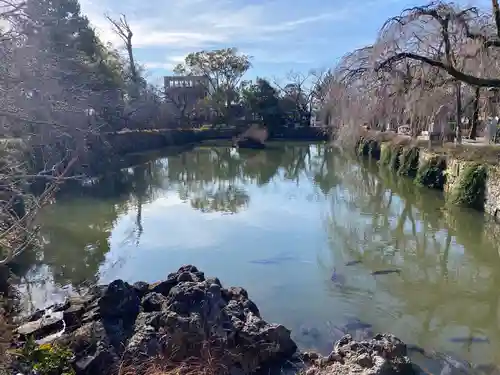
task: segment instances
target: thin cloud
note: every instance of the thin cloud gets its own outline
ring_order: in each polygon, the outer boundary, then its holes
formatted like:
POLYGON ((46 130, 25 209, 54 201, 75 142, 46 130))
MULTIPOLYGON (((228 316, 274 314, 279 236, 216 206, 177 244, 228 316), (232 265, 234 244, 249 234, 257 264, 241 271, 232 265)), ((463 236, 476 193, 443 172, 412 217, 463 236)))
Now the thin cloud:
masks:
MULTIPOLYGON (((377 19, 377 15, 387 17, 383 12, 395 2, 403 2, 411 0, 369 0, 362 2, 351 0, 334 0, 328 1, 314 0, 290 2, 289 0, 265 0, 249 3, 244 0, 170 0, 167 7, 161 0, 151 0, 139 2, 132 0, 80 0, 83 12, 89 19, 102 39, 118 47, 123 46, 122 42, 114 33, 103 13, 116 16, 125 13, 134 33, 133 42, 137 58, 144 66, 157 71, 169 71, 189 53, 193 51, 233 47, 254 57, 253 63, 256 67, 262 64, 287 67, 282 69, 287 71, 295 67, 309 64, 314 67, 314 61, 334 61, 335 57, 348 51, 333 52, 335 49, 357 44, 356 39, 365 38, 366 34, 360 35, 367 26, 375 23, 379 26, 386 19, 377 19), (352 27, 356 24, 355 35, 345 33, 345 28, 352 27)), ((394 11, 389 9, 392 15, 397 14, 401 9, 394 11)))

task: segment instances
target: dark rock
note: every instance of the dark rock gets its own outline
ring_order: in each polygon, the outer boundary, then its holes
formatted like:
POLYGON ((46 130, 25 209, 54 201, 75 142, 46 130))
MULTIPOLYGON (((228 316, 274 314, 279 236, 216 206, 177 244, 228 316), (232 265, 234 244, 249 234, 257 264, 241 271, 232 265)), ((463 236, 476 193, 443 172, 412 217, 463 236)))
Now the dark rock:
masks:
POLYGON ((100 308, 98 307, 96 307, 84 313, 81 320, 82 320, 82 323, 87 323, 101 319, 100 308))
POLYGON ((215 277, 209 277, 211 278, 207 278, 206 281, 209 285, 212 284, 216 284, 220 286, 221 288, 222 286, 222 285, 219 279, 215 277))
POLYGON ((100 343, 93 354, 87 355, 77 361, 75 365, 76 375, 106 375, 115 373, 118 362, 117 356, 113 353, 112 349, 100 343))
POLYGON ((205 276, 203 272, 193 272, 192 275, 194 275, 194 281, 200 282, 205 281, 205 276))
POLYGON ((108 287, 107 285, 94 285, 96 286, 91 287, 88 292, 87 295, 91 300, 95 300, 103 296, 108 287))
POLYGON ((137 327, 136 331, 129 341, 126 350, 126 356, 132 356, 136 360, 140 357, 144 356, 147 358, 154 357, 160 354, 162 350, 158 333, 153 326, 143 325, 144 326, 137 327))
POLYGON ((175 274, 171 278, 170 274, 168 279, 162 282, 157 283, 150 285, 149 290, 152 292, 159 293, 167 297, 170 291, 177 283, 177 275, 175 274))
POLYGON ((85 312, 85 306, 82 304, 76 304, 69 306, 63 313, 63 317, 67 327, 74 327, 81 323, 81 319, 82 317, 85 312))
POLYGON ((45 312, 45 310, 43 310, 37 309, 33 314, 32 313, 28 319, 29 323, 30 322, 36 321, 40 319, 44 316, 45 312))
POLYGON ((149 291, 150 286, 148 283, 139 281, 133 284, 133 288, 134 288, 138 296, 142 299, 149 291))
POLYGON ((379 334, 369 340, 355 341, 350 335, 346 335, 337 342, 334 347, 334 351, 326 358, 320 358, 314 361, 314 365, 307 370, 306 374, 311 375, 324 375, 358 373, 362 373, 380 375, 405 374, 415 374, 415 368, 407 356, 405 344, 393 335, 387 334, 379 334))
POLYGON ((185 272, 195 273, 199 272, 199 271, 196 266, 190 265, 183 265, 185 266, 181 266, 177 272, 177 274, 179 274, 185 272))
MULTIPOLYGON (((20 335, 44 336, 58 330, 62 321, 66 321, 68 329, 56 342, 69 347, 75 354, 75 368, 78 375, 94 374, 99 375, 116 371, 118 364, 129 364, 140 367, 159 354, 168 353, 170 361, 184 361, 189 358, 201 359, 214 358, 225 369, 235 374, 264 371, 285 361, 298 361, 297 346, 290 336, 290 331, 280 324, 270 324, 263 320, 255 303, 250 299, 245 289, 236 287, 225 289, 217 278, 208 278, 194 266, 186 265, 168 276, 167 280, 155 284, 137 283, 132 286, 121 280, 116 280, 106 287, 83 298, 70 299, 69 306, 62 312, 56 312, 51 319, 44 316, 17 329, 20 335)), ((406 346, 392 335, 378 335, 369 340, 357 341, 347 334, 338 341, 329 357, 310 354, 301 357, 313 366, 307 372, 320 375, 355 372, 388 375, 412 370, 406 355, 406 346)), ((304 330, 303 334, 314 337, 318 335, 317 330, 304 330)))
POLYGON ((227 363, 228 367, 233 364, 238 366, 248 373, 254 371, 264 363, 286 358, 296 352, 297 347, 290 337, 290 331, 280 325, 269 324, 260 318, 259 314, 255 314, 250 310, 257 310, 255 304, 249 300, 247 292, 242 288, 235 288, 223 289, 216 283, 184 281, 177 284, 170 292, 167 298, 167 311, 163 311, 159 320, 159 324, 164 333, 166 351, 171 352, 175 347, 176 359, 181 360, 186 357, 199 355, 203 342, 215 342, 224 347, 223 352, 227 353, 234 363, 227 363))
POLYGON ((116 280, 109 284, 99 302, 100 313, 103 318, 118 318, 126 320, 135 320, 140 308, 140 300, 134 288, 127 283, 120 280, 116 280))
POLYGON ((96 349, 99 342, 108 343, 107 334, 103 323, 99 321, 95 321, 86 324, 80 327, 76 330, 58 341, 63 345, 68 346, 77 354, 83 353, 94 352, 96 349))
POLYGON ((177 277, 177 281, 178 283, 183 282, 194 282, 193 274, 189 272, 181 272, 177 277))
POLYGON ((64 302, 54 304, 46 310, 50 310, 54 312, 61 312, 69 308, 71 304, 70 299, 68 298, 66 298, 64 302))
POLYGON ((163 304, 165 304, 167 300, 162 294, 154 292, 150 292, 152 293, 149 293, 143 298, 141 303, 143 307, 144 312, 148 312, 161 311, 162 309, 163 304))
POLYGON ((141 327, 146 326, 151 326, 158 330, 160 326, 160 323, 162 318, 163 312, 153 312, 149 313, 141 312, 138 316, 135 323, 136 331, 141 329, 141 327))
POLYGON ((87 295, 81 296, 72 296, 68 298, 68 300, 71 306, 76 305, 82 305, 87 307, 93 303, 99 298, 100 298, 100 294, 98 295, 90 293, 85 294, 87 295))

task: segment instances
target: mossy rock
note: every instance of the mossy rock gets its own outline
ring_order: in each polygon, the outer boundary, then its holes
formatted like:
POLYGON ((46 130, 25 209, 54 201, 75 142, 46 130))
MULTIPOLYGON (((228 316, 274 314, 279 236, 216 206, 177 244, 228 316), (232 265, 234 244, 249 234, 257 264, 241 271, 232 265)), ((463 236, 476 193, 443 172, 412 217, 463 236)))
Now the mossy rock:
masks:
POLYGON ((445 169, 446 171, 446 159, 442 156, 434 156, 419 166, 416 174, 415 181, 417 185, 423 186, 440 190, 443 190, 446 180, 445 169))
POLYGON ((392 156, 393 150, 393 146, 388 142, 383 142, 380 147, 380 155, 379 164, 382 165, 388 166, 390 163, 392 156))
POLYGON ((399 156, 399 164, 397 172, 399 175, 411 177, 416 177, 419 165, 419 148, 415 146, 409 146, 403 148, 399 156))
POLYGON ((355 151, 357 155, 362 156, 364 151, 365 143, 365 138, 361 137, 360 137, 356 143, 355 147, 355 151))
POLYGON ((403 146, 399 145, 391 145, 392 149, 389 162, 388 164, 389 168, 395 171, 399 170, 400 164, 400 156, 403 150, 403 146))
POLYGON ((356 149, 357 155, 361 156, 365 156, 373 158, 377 160, 380 158, 380 146, 379 142, 373 139, 362 138, 361 137, 356 146, 356 149))
POLYGON ((487 168, 485 165, 477 163, 468 163, 464 169, 460 174, 457 181, 452 188, 451 193, 448 201, 453 204, 474 208, 478 210, 484 210, 485 193, 487 174, 487 168))

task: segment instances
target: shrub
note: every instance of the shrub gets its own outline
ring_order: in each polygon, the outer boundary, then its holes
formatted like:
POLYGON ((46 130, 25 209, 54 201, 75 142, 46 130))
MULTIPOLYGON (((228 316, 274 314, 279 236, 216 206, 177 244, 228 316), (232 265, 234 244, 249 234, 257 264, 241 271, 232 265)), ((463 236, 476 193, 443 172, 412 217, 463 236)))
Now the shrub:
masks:
POLYGON ((27 367, 32 371, 39 375, 74 375, 75 372, 71 364, 73 357, 72 351, 66 348, 53 344, 43 344, 38 346, 33 339, 29 339, 21 349, 19 349, 17 353, 24 368, 27 367))

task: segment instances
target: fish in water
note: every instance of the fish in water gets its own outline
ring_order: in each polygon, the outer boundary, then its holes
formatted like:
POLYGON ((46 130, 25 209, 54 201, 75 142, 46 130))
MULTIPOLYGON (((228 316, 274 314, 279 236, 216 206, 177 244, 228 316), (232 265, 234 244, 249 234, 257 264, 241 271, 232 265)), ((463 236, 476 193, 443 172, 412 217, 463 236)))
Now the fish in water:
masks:
POLYGON ((318 339, 321 335, 320 331, 317 328, 313 327, 301 327, 300 330, 301 334, 305 336, 310 336, 314 339, 318 339))
POLYGON ((408 344, 410 345, 407 345, 407 351, 410 352, 416 352, 421 354, 422 355, 427 356, 427 354, 425 350, 421 347, 417 345, 412 344, 408 344))
POLYGON ((250 261, 250 263, 257 264, 262 264, 266 265, 273 264, 278 264, 285 261, 293 260, 294 258, 291 256, 283 255, 285 256, 277 256, 272 258, 264 259, 259 259, 250 261))
POLYGON ((375 335, 372 329, 372 324, 364 322, 357 318, 348 318, 348 322, 342 326, 335 326, 335 333, 341 336, 347 334, 351 334, 354 339, 358 340, 362 340, 366 339, 371 338, 375 335))
POLYGON ((373 327, 372 326, 372 325, 368 323, 364 322, 360 320, 355 320, 357 321, 352 321, 344 325, 344 328, 346 332, 348 332, 360 330, 365 330, 373 327))
POLYGON ((279 262, 279 261, 272 259, 262 259, 258 260, 254 260, 250 261, 250 263, 257 264, 267 264, 265 265, 272 264, 278 264, 279 262))
POLYGON ((380 271, 375 271, 370 274, 375 275, 383 275, 387 274, 396 273, 400 274, 402 272, 399 270, 378 270, 380 271))
POLYGON ((350 261, 345 264, 345 266, 351 266, 361 263, 361 261, 359 260, 352 260, 354 261, 350 261))
POLYGON ((449 339, 450 342, 459 343, 489 343, 489 339, 486 337, 476 337, 472 336, 470 337, 454 337, 449 339))
POLYGON ((469 362, 455 357, 445 353, 432 351, 432 356, 437 358, 444 362, 440 375, 451 375, 456 374, 456 370, 463 374, 470 374, 473 367, 469 362))
POLYGON ((341 285, 345 284, 345 276, 341 274, 338 273, 334 267, 334 269, 330 279, 334 282, 341 285))

